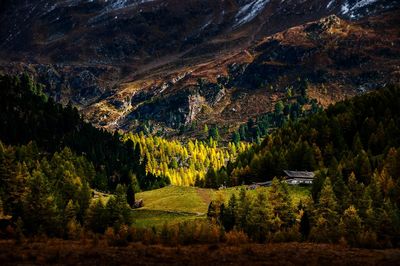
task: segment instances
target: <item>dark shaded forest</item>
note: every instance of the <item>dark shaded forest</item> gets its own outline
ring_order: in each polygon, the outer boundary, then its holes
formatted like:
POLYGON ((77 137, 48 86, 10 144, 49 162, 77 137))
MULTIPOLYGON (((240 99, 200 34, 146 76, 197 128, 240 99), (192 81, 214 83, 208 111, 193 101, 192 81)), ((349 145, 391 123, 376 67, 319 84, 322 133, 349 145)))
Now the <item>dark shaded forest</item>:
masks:
POLYGON ((143 189, 148 189, 165 185, 167 180, 146 174, 145 167, 141 163, 140 148, 135 146, 132 141, 120 142, 120 135, 116 132, 112 134, 104 130, 96 128, 83 120, 76 109, 69 105, 65 107, 54 102, 52 98, 48 98, 42 91, 42 85, 36 83, 25 74, 20 77, 0 76, 0 140, 9 145, 24 145, 34 141, 40 151, 51 154, 68 146, 75 154, 85 156, 94 166, 96 173, 91 182, 91 187, 106 191, 113 191, 119 183, 128 185, 132 182, 132 178, 136 178, 143 189))

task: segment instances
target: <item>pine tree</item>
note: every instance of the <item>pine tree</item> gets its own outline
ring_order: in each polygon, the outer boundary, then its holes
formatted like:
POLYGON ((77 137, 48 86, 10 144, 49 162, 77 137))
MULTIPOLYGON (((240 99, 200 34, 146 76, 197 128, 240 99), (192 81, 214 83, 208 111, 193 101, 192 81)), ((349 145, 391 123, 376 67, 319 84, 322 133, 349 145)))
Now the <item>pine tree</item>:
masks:
POLYGON ((301 95, 305 100, 308 96, 308 92, 309 86, 308 80, 304 79, 302 79, 300 83, 300 91, 301 95))
POLYGON ((271 185, 271 188, 268 195, 268 200, 271 204, 272 212, 274 216, 279 218, 282 222, 283 227, 287 228, 293 225, 295 221, 295 217, 290 196, 287 185, 287 183, 280 181, 276 178, 274 178, 271 185))
POLYGON ((8 178, 4 181, 6 182, 3 188, 5 188, 4 195, 5 204, 5 208, 6 212, 11 214, 14 217, 18 217, 22 215, 22 204, 23 198, 27 192, 26 189, 26 182, 31 177, 25 164, 17 163, 14 169, 11 165, 9 169, 11 171, 7 173, 9 174, 8 178))
POLYGON ((91 198, 92 196, 92 192, 89 186, 88 182, 84 181, 83 180, 83 184, 79 192, 78 202, 79 208, 77 214, 77 220, 82 223, 83 223, 85 213, 89 207, 91 198))
POLYGON ((140 190, 139 184, 135 174, 134 175, 131 171, 128 175, 129 175, 129 179, 130 181, 128 185, 127 194, 127 201, 131 208, 133 208, 135 204, 135 193, 138 193, 140 190))
POLYGON ((249 213, 250 211, 250 201, 247 196, 246 191, 243 187, 240 189, 239 196, 237 210, 237 220, 236 225, 237 223, 238 229, 244 230, 247 226, 249 213))
POLYGON ((218 187, 217 180, 217 175, 214 169, 211 166, 208 171, 205 178, 206 187, 209 188, 216 188, 218 187))
POLYGON ((333 191, 332 185, 329 177, 327 177, 322 188, 318 203, 316 205, 316 209, 314 215, 315 224, 311 231, 311 236, 315 241, 322 242, 329 241, 327 242, 332 242, 336 241, 338 235, 337 234, 338 215, 337 210, 338 206, 337 201, 335 195, 333 191))
POLYGON ((204 130, 204 135, 207 136, 209 135, 209 129, 207 125, 207 124, 204 125, 204 129, 203 132, 204 130))
POLYGON ((331 182, 329 177, 327 177, 322 188, 321 193, 317 206, 321 213, 325 213, 329 215, 332 211, 336 213, 337 207, 337 202, 336 197, 333 190, 331 182))
POLYGON ((240 135, 236 130, 233 134, 232 139, 233 143, 237 144, 235 145, 239 144, 240 140, 241 140, 240 135))
POLYGON ((361 200, 362 200, 364 192, 364 186, 362 183, 358 183, 355 175, 353 171, 348 178, 348 182, 347 185, 350 192, 350 199, 349 203, 350 205, 354 205, 357 209, 360 209, 361 200))
POLYGON ((44 175, 40 171, 36 170, 32 173, 32 178, 29 180, 28 185, 29 192, 24 199, 23 208, 24 209, 22 219, 26 228, 29 233, 33 234, 41 232, 42 233, 46 233, 50 235, 56 235, 60 233, 59 222, 60 218, 58 209, 55 203, 55 199, 50 191, 50 187, 44 175))
POLYGON ((372 172, 371 165, 368 155, 363 149, 358 155, 356 159, 356 165, 355 165, 357 176, 359 179, 359 181, 364 182, 362 183, 367 184, 369 183, 372 172))
POLYGON ((384 199, 378 172, 376 171, 373 175, 370 183, 367 187, 366 189, 368 194, 372 201, 372 206, 374 210, 379 212, 379 211, 382 207, 382 206, 384 199))
POLYGON ((133 208, 135 207, 135 193, 133 187, 133 185, 131 184, 129 184, 127 190, 127 201, 130 207, 133 208))
POLYGON ((212 221, 216 221, 217 219, 217 208, 215 202, 211 201, 208 207, 207 213, 207 217, 212 221))
POLYGON ((261 192, 257 194, 257 197, 252 206, 250 212, 248 216, 248 220, 246 230, 249 235, 254 241, 261 242, 265 242, 267 238, 267 235, 270 230, 271 211, 268 207, 267 198, 264 193, 261 192))
POLYGON ((306 240, 308 237, 310 233, 311 228, 310 221, 310 216, 309 211, 305 208, 303 211, 300 222, 300 232, 304 240, 306 240))
POLYGON ((217 142, 220 140, 220 137, 218 129, 216 126, 213 126, 210 130, 209 134, 209 138, 211 138, 217 142))
POLYGON ((390 148, 390 150, 389 150, 385 160, 385 167, 389 173, 387 174, 393 178, 398 177, 400 176, 400 152, 394 148, 390 148))
POLYGON ((400 235, 400 218, 398 209, 389 199, 385 199, 383 204, 382 209, 378 218, 378 222, 379 226, 377 231, 378 239, 382 240, 386 247, 392 247, 394 241, 397 241, 400 235))
POLYGON ((232 194, 229 200, 228 205, 225 211, 224 219, 222 219, 222 223, 226 231, 231 231, 234 227, 236 223, 237 202, 236 195, 234 194, 232 194))
POLYGON ((343 215, 340 220, 339 227, 340 232, 341 234, 346 240, 349 244, 353 246, 357 244, 359 241, 359 237, 362 230, 362 225, 361 227, 362 222, 360 217, 358 215, 357 211, 353 205, 350 206, 350 207, 345 210, 343 215))
POLYGON ((107 203, 106 206, 109 218, 109 225, 115 227, 113 228, 119 229, 123 225, 131 223, 131 211, 127 202, 126 195, 126 187, 119 184, 116 189, 115 195, 110 198, 107 203))
POLYGON ((104 233, 107 227, 109 226, 110 222, 110 218, 107 214, 107 210, 102 201, 100 200, 95 200, 89 207, 85 217, 85 227, 92 231, 96 233, 104 233))
POLYGON ((350 206, 351 194, 348 188, 343 179, 342 175, 339 175, 336 179, 336 180, 333 186, 333 189, 338 200, 339 212, 342 213, 350 206))
POLYGON ((77 214, 77 210, 75 205, 73 201, 74 200, 69 200, 69 201, 65 208, 63 216, 64 221, 64 225, 65 225, 71 220, 75 219, 77 214))

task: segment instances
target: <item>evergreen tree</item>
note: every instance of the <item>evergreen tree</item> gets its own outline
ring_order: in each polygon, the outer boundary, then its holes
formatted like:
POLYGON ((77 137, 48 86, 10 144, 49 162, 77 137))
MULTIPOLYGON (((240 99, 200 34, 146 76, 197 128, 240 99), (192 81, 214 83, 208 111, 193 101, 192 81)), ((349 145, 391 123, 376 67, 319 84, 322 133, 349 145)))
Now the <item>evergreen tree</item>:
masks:
POLYGON ((118 229, 123 225, 128 224, 128 226, 131 222, 131 211, 126 198, 126 187, 119 184, 116 189, 114 196, 111 196, 106 205, 107 210, 109 218, 109 225, 111 225, 118 229))
POLYGON ((29 192, 24 199, 23 206, 24 211, 22 218, 24 224, 28 232, 32 234, 39 233, 45 233, 49 235, 56 235, 60 233, 59 222, 60 218, 58 209, 55 203, 55 199, 50 191, 50 187, 44 175, 40 171, 36 170, 33 173, 31 178, 28 182, 28 188, 29 192))
POLYGON ((310 233, 311 228, 310 221, 310 216, 309 211, 305 208, 303 211, 300 222, 300 232, 304 240, 306 240, 308 237, 310 233))
POLYGON ((333 188, 335 195, 338 200, 338 209, 340 213, 342 213, 350 206, 351 194, 348 188, 343 179, 342 175, 339 175, 336 179, 333 188))
POLYGON ((350 192, 350 199, 349 204, 352 205, 356 206, 359 210, 360 209, 361 201, 363 197, 364 192, 364 188, 363 184, 357 182, 354 172, 352 172, 348 178, 348 183, 347 185, 350 192))
POLYGON ((267 235, 270 230, 271 212, 269 208, 268 209, 267 199, 264 193, 258 193, 256 199, 253 204, 250 212, 248 216, 247 229, 246 231, 253 240, 259 242, 265 242, 267 238, 267 235))
POLYGON ((357 244, 359 242, 359 238, 362 228, 361 223, 362 225, 362 222, 354 206, 351 205, 348 209, 345 210, 343 215, 340 220, 339 227, 340 232, 341 234, 346 240, 349 244, 353 246, 357 244))
POLYGON ((306 79, 302 79, 300 83, 300 91, 301 95, 305 100, 308 96, 308 93, 309 85, 308 81, 306 79))
POLYGON ((133 208, 134 208, 135 204, 135 193, 133 187, 133 185, 131 184, 129 184, 127 190, 127 201, 130 207, 133 208))
POLYGON ((336 199, 335 195, 333 191, 332 185, 329 177, 327 177, 322 188, 318 203, 317 203, 315 212, 314 217, 315 222, 311 232, 312 239, 319 242, 332 242, 336 241, 338 235, 337 233, 338 217, 337 208, 338 208, 336 199))
POLYGON ((96 233, 104 233, 106 229, 109 225, 110 223, 110 219, 108 215, 107 214, 107 210, 102 201, 100 200, 93 201, 89 208, 85 217, 85 227, 96 233))
POLYGON ((209 138, 211 138, 217 142, 221 139, 220 138, 219 132, 217 126, 214 126, 210 129, 209 134, 209 138))
POLYGON ((295 217, 290 196, 287 185, 287 183, 280 181, 276 178, 274 178, 271 185, 271 188, 268 195, 268 201, 270 202, 273 215, 279 218, 282 222, 283 227, 287 228, 293 225, 295 221, 295 217))
POLYGON ((228 205, 225 211, 224 219, 222 219, 222 223, 226 231, 231 231, 234 227, 236 223, 237 202, 236 195, 234 194, 232 194, 229 200, 228 205))
POLYGON ((217 208, 215 202, 211 201, 208 207, 207 213, 207 217, 212 221, 216 221, 217 219, 217 208))
POLYGON ((79 209, 77 213, 77 220, 82 223, 83 223, 84 217, 86 212, 89 207, 91 198, 92 197, 92 193, 90 188, 88 182, 83 181, 83 184, 79 192, 78 203, 79 209))
POLYGON ((250 201, 247 196, 246 191, 243 187, 240 189, 239 196, 237 210, 237 223, 238 229, 245 229, 247 226, 248 222, 248 218, 250 211, 250 201))
POLYGON ((239 144, 239 143, 241 139, 240 135, 236 130, 233 134, 232 139, 233 143, 237 144, 235 145, 239 144))

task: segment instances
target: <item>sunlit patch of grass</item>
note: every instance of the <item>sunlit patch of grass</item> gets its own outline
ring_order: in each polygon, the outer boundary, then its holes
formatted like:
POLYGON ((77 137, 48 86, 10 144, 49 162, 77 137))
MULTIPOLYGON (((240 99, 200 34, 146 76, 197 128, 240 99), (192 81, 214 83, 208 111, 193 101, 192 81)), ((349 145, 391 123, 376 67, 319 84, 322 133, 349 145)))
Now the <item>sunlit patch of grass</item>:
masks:
POLYGON ((173 212, 153 210, 140 209, 133 211, 133 225, 140 228, 160 227, 164 225, 164 224, 173 225, 183 222, 193 220, 199 220, 207 218, 205 214, 199 215, 191 213, 177 212, 173 212))

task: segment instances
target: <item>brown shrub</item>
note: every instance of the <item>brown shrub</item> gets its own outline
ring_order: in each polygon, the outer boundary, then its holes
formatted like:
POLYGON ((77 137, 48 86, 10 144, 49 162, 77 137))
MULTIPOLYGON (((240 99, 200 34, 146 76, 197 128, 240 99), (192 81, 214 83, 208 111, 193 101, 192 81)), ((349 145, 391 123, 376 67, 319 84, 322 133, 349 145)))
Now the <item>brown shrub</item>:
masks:
POLYGON ((249 239, 247 235, 243 231, 239 231, 233 230, 225 234, 226 239, 226 243, 229 245, 237 245, 249 243, 249 239))

